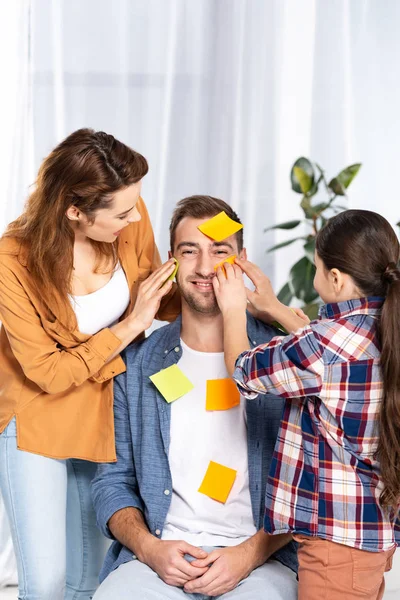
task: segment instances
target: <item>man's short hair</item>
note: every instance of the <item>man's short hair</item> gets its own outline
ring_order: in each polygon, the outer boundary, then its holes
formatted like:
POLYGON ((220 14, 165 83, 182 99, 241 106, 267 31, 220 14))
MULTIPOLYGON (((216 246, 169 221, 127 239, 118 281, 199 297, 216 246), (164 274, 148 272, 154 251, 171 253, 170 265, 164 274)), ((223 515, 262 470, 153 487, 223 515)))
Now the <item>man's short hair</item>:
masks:
MULTIPOLYGON (((170 248, 172 252, 174 248, 176 230, 179 223, 186 217, 200 219, 208 217, 211 218, 224 211, 230 219, 241 224, 241 221, 236 213, 227 203, 220 199, 211 196, 201 195, 194 195, 183 199, 178 202, 173 213, 170 225, 170 248)), ((235 234, 239 252, 243 249, 243 228, 235 234)))

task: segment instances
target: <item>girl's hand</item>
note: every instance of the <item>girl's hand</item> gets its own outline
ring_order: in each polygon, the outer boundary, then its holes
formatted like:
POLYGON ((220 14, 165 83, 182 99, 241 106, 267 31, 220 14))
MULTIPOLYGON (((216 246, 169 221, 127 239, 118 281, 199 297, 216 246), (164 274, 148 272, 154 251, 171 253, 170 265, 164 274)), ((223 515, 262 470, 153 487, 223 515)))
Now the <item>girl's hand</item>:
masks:
POLYGON ((155 271, 144 281, 140 284, 136 301, 132 314, 127 318, 140 324, 143 331, 150 327, 160 306, 161 299, 170 291, 173 284, 173 281, 166 281, 173 271, 175 267, 175 261, 172 258, 155 271))
POLYGON ((235 262, 239 265, 241 269, 249 278, 255 287, 254 292, 246 288, 247 294, 247 298, 255 310, 260 312, 269 314, 273 317, 280 304, 280 303, 274 292, 269 278, 263 273, 261 269, 251 262, 243 259, 236 258, 235 262))
POLYGON ((212 280, 214 291, 219 308, 224 316, 229 313, 245 313, 247 305, 247 298, 246 289, 244 284, 242 271, 236 264, 232 265, 228 263, 224 263, 224 271, 220 266, 217 270, 216 276, 212 280), (225 269, 226 277, 224 273, 225 269))

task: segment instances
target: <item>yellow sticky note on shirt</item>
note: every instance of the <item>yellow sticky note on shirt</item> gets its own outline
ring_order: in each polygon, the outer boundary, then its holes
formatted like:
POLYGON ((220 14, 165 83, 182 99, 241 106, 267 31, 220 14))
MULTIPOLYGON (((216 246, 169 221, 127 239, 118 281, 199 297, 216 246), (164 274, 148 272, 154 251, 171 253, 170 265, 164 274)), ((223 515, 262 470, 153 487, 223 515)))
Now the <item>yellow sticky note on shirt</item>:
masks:
POLYGON ((177 365, 173 365, 149 377, 150 379, 168 403, 172 402, 180 398, 193 389, 194 385, 190 381, 184 374, 177 365))
POLYGON ((228 410, 240 404, 240 395, 236 385, 232 379, 226 378, 224 379, 208 380, 206 386, 206 410, 210 411, 219 410, 228 410))
POLYGON ((233 265, 235 260, 237 256, 235 255, 233 255, 226 258, 222 261, 214 265, 214 269, 216 272, 218 268, 221 267, 226 275, 225 269, 224 267, 224 263, 228 263, 232 265, 233 265))
POLYGON ((170 280, 174 280, 175 277, 177 273, 179 267, 179 263, 177 259, 175 258, 174 257, 175 264, 176 262, 175 267, 173 271, 169 277, 167 278, 163 284, 164 285, 170 280))
POLYGON ((226 213, 223 211, 201 225, 197 228, 204 234, 218 242, 224 240, 237 232, 243 228, 243 225, 229 218, 226 213))
POLYGON ((212 461, 210 461, 208 468, 200 487, 198 491, 221 503, 225 503, 230 493, 236 478, 237 471, 228 467, 212 461))

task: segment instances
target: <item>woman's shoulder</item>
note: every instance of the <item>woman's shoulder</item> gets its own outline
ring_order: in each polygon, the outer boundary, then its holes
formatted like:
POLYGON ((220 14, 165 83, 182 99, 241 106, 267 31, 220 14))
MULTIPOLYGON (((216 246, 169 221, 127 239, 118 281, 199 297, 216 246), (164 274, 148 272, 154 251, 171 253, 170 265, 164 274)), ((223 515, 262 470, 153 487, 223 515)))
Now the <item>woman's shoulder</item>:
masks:
POLYGON ((0 269, 2 267, 13 270, 26 267, 27 263, 27 249, 19 239, 11 236, 4 236, 0 238, 0 269))

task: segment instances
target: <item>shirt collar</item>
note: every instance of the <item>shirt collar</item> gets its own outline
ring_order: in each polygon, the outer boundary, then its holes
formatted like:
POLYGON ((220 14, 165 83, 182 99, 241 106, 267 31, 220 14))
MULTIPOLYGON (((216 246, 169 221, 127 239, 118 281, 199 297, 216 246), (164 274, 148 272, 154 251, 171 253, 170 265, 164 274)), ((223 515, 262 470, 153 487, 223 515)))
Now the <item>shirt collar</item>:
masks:
POLYGON ((319 309, 319 319, 335 319, 355 314, 380 314, 381 309, 384 301, 384 297, 366 297, 358 299, 354 299, 337 303, 332 303, 324 305, 319 309))
MULTIPOLYGON (((172 351, 179 352, 175 349, 180 349, 180 344, 181 330, 182 318, 180 314, 175 321, 171 323, 166 330, 167 336, 165 342, 165 355, 172 351)), ((251 314, 247 312, 247 334, 250 342, 252 346, 257 344, 257 329, 256 320, 251 314)))

